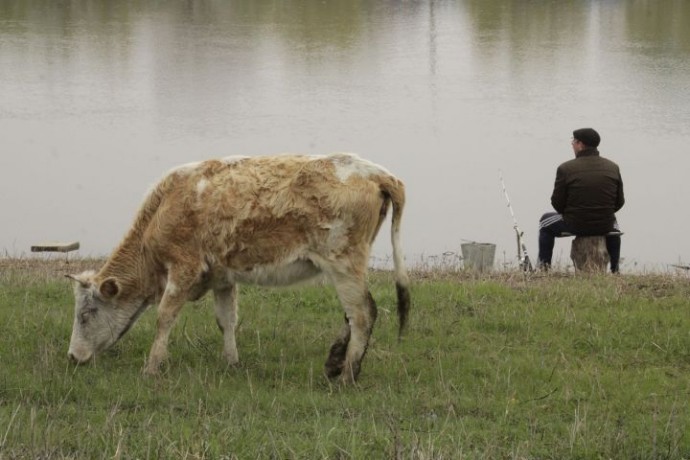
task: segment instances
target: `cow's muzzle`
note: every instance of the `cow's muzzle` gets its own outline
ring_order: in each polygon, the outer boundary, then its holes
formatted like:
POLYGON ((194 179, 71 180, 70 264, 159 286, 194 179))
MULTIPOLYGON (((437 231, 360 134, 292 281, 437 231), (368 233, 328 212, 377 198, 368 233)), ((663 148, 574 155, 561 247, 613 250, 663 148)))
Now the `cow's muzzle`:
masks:
POLYGON ((69 351, 68 352, 68 357, 70 361, 76 364, 83 364, 90 360, 91 359, 91 355, 81 355, 79 356, 76 354, 71 350, 69 351))

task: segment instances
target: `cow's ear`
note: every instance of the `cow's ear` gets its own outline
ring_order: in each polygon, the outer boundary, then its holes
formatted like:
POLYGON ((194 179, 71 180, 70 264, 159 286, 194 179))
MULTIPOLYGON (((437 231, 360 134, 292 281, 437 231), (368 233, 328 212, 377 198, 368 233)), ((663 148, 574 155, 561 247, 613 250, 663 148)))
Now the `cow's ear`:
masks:
POLYGON ((82 288, 88 288, 89 286, 89 282, 79 275, 76 275, 66 274, 65 277, 68 278, 74 282, 79 284, 82 288))
POLYGON ((115 278, 106 278, 101 284, 99 288, 99 292, 103 298, 107 299, 111 299, 117 296, 120 292, 120 286, 115 278))

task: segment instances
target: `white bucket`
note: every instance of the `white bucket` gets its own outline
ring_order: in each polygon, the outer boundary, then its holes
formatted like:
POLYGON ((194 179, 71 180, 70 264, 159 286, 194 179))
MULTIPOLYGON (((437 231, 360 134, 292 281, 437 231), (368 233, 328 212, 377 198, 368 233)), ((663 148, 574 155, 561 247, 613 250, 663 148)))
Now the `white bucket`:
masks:
POLYGON ((496 245, 489 243, 465 243, 460 245, 465 269, 475 270, 480 272, 489 271, 493 268, 496 245))

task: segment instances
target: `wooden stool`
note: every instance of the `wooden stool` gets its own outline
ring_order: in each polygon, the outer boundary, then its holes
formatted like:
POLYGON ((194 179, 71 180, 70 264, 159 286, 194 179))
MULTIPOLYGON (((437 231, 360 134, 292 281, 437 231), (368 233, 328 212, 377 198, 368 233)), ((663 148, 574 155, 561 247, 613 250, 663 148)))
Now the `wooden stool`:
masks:
POLYGON ((619 236, 624 234, 621 232, 610 232, 604 235, 586 236, 579 236, 568 233, 561 233, 561 237, 576 236, 571 244, 571 249, 570 256, 577 271, 590 272, 606 272, 610 259, 606 245, 606 236, 619 236))

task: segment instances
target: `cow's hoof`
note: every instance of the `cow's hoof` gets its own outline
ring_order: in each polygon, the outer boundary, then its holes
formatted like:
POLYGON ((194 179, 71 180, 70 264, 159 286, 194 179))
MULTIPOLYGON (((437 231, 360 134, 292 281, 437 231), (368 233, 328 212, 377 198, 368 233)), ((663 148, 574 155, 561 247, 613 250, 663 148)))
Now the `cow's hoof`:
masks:
POLYGON ((239 365, 239 359, 236 353, 234 354, 228 354, 224 353, 223 356, 226 362, 229 367, 238 367, 239 365))
POLYGON ((143 370, 143 374, 146 376, 151 377, 159 376, 160 374, 160 363, 147 363, 143 370))
POLYGON ((344 385, 351 385, 355 384, 359 374, 360 370, 360 365, 358 362, 357 364, 351 365, 347 364, 343 366, 342 372, 339 378, 339 382, 344 385))
POLYGON ((344 353, 343 355, 331 353, 329 357, 324 366, 325 372, 328 378, 332 379, 336 378, 342 374, 345 359, 344 358, 344 353))
POLYGON ((332 363, 330 359, 326 363, 324 367, 325 373, 327 377, 332 380, 336 378, 341 375, 343 362, 341 361, 338 363, 332 363))
POLYGON ((337 381, 340 385, 345 386, 350 386, 355 385, 356 381, 351 375, 347 373, 343 373, 337 381))

